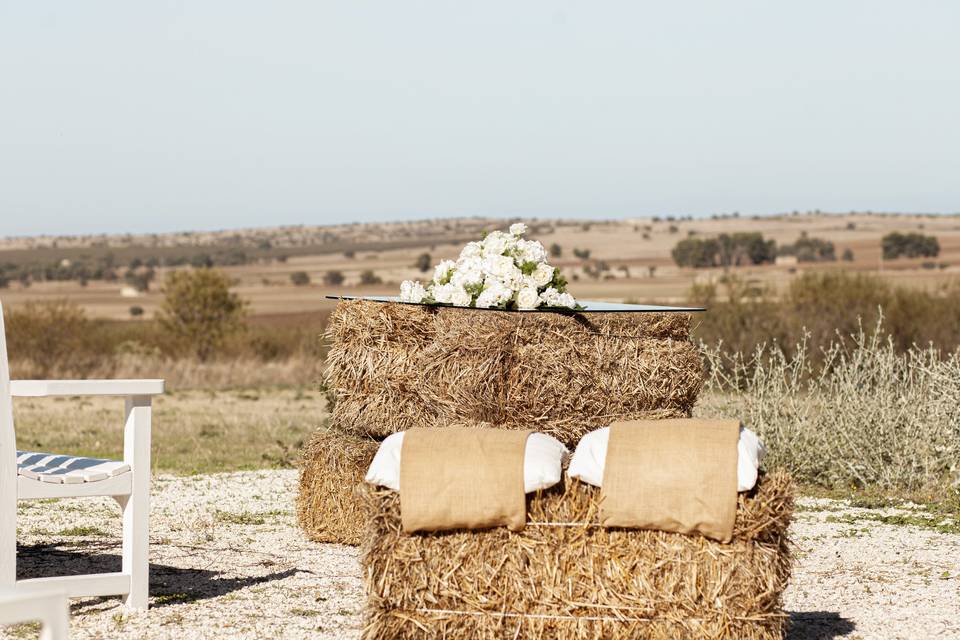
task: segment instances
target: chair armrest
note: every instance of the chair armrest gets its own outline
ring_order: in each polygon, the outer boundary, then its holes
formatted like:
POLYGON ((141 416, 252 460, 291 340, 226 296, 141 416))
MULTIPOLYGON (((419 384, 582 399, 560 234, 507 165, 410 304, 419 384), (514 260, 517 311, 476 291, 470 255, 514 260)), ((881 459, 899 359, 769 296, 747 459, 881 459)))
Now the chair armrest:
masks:
POLYGON ((160 395, 164 393, 164 379, 146 379, 144 380, 11 380, 11 395, 15 397, 87 396, 149 396, 160 395))

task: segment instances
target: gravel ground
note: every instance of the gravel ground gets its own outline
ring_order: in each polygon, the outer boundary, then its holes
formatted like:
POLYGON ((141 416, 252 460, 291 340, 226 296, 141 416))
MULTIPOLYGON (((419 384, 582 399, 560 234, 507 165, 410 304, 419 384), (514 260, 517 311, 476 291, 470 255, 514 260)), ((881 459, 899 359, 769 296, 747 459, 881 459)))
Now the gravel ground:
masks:
MULTIPOLYGON (((72 607, 74 638, 359 638, 363 594, 355 548, 309 543, 298 530, 292 504, 297 482, 296 471, 264 471, 189 477, 158 477, 154 485, 151 536, 151 608, 147 613, 128 613, 116 598, 76 600, 72 607)), ((907 508, 877 510, 857 509, 837 500, 803 499, 792 533, 796 546, 796 568, 784 602, 794 622, 789 638, 960 638, 960 536, 926 527, 878 522, 886 516, 916 517, 924 512, 907 508)), ((19 526, 19 577, 68 572, 117 571, 120 565, 118 508, 109 498, 21 503, 19 526)), ((35 629, 20 627, 0 632, 0 637, 36 637, 35 629)))

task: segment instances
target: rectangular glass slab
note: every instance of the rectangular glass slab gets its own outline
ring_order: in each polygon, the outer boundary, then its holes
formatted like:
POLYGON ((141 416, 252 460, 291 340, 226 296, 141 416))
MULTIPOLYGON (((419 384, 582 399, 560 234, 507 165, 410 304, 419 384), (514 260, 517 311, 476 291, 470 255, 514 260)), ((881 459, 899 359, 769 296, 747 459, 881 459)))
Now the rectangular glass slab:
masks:
MULTIPOLYGON (((690 313, 707 311, 702 307, 688 307, 617 303, 600 301, 578 300, 583 309, 569 309, 550 307, 523 310, 489 309, 477 309, 485 311, 503 311, 521 313, 558 313, 608 312, 629 313, 657 312, 664 313, 675 312, 690 313)), ((446 305, 403 302, 396 296, 368 296, 326 295, 326 299, 341 300, 350 300, 359 299, 376 302, 406 304, 419 304, 423 306, 437 306, 450 307, 454 305, 446 305)))

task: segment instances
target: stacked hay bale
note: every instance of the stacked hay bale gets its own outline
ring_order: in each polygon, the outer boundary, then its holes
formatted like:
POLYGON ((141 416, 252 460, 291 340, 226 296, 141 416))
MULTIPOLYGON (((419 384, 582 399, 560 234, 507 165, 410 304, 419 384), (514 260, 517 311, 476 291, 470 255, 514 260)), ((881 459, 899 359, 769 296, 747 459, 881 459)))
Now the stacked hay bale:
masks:
POLYGON ((781 607, 781 596, 789 576, 790 558, 786 532, 793 508, 793 488, 787 474, 763 475, 754 491, 740 495, 732 543, 722 544, 701 537, 642 530, 600 528, 598 516, 599 489, 572 480, 529 498, 527 527, 517 534, 502 527, 491 530, 410 535, 402 532, 398 493, 379 489, 363 489, 373 524, 361 558, 368 597, 364 640, 416 638, 567 638, 590 639, 631 638, 735 638, 751 640, 782 639, 787 621, 781 607))
POLYGON ((354 490, 376 448, 369 443, 413 427, 432 427, 474 421, 491 423, 501 428, 532 429, 552 435, 572 449, 583 434, 621 419, 688 417, 703 384, 702 360, 689 338, 691 316, 684 313, 524 313, 351 300, 339 302, 326 331, 330 344, 324 381, 333 398, 331 429, 306 450, 298 507, 302 527, 314 541, 357 543, 364 523, 343 515, 342 526, 332 527, 329 516, 339 508, 349 514, 360 513, 354 490), (334 464, 337 450, 353 452, 334 464))
POLYGON ((358 435, 382 437, 413 427, 437 426, 445 422, 484 421, 506 428, 534 428, 573 447, 584 433, 619 419, 635 419, 652 415, 688 416, 702 387, 702 362, 697 348, 689 339, 691 319, 687 313, 525 313, 384 303, 354 300, 340 302, 328 325, 329 350, 326 383, 335 396, 332 421, 340 429, 358 435))
POLYGON ((379 442, 373 438, 357 436, 334 429, 324 427, 314 433, 303 454, 305 462, 301 475, 297 506, 298 518, 303 529, 313 541, 358 545, 364 540, 366 513, 363 509, 363 502, 358 493, 366 472, 379 446, 379 442))

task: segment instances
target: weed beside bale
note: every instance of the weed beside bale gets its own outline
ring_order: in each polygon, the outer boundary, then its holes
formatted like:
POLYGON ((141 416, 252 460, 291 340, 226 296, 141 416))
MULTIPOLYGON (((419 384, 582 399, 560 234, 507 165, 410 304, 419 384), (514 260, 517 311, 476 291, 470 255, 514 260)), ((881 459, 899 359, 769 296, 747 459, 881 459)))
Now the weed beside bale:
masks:
POLYGON ((367 515, 358 491, 368 468, 379 446, 379 442, 370 438, 360 437, 334 429, 324 427, 314 433, 303 453, 303 464, 297 501, 297 512, 300 525, 311 541, 359 545, 364 538, 367 515))
POLYGON ((779 473, 762 476, 753 492, 740 495, 733 541, 727 545, 696 536, 641 530, 599 528, 599 490, 573 480, 531 497, 528 503, 528 525, 518 534, 501 527, 489 530, 408 535, 402 531, 399 496, 390 490, 363 488, 371 523, 368 540, 363 544, 362 563, 368 597, 364 635, 365 640, 416 638, 652 638, 744 638, 750 640, 782 639, 788 621, 781 607, 781 595, 789 578, 790 560, 787 531, 793 508, 793 485, 788 475, 779 473))
POLYGON ((798 343, 790 356, 776 344, 756 351, 751 357, 728 356, 715 349, 705 349, 711 366, 706 391, 697 410, 702 415, 728 415, 741 417, 763 439, 770 453, 765 462, 766 468, 787 470, 800 482, 829 489, 922 492, 942 497, 960 486, 960 388, 960 352, 948 356, 932 347, 914 347, 902 354, 880 326, 868 333, 863 330, 814 354, 805 342, 798 343))

